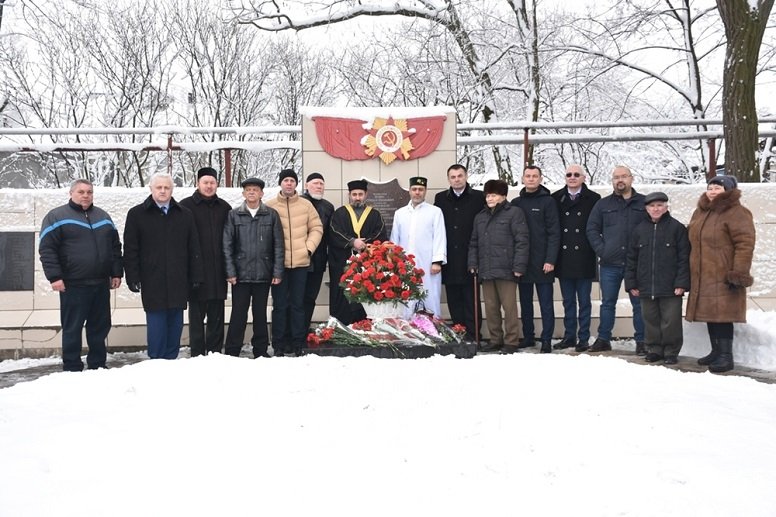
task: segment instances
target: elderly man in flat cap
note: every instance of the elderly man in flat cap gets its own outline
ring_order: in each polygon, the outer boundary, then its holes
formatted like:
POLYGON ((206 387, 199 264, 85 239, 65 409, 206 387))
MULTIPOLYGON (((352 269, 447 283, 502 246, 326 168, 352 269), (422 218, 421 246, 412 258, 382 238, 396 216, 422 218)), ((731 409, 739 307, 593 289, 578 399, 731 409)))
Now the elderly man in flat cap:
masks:
POLYGON ((330 314, 345 324, 349 324, 367 318, 363 308, 360 303, 351 303, 345 298, 343 289, 338 284, 347 260, 351 255, 359 253, 369 244, 377 240, 382 241, 388 239, 382 215, 365 201, 368 194, 366 180, 355 180, 348 183, 349 196, 348 204, 337 209, 332 216, 328 242, 330 281, 330 314))
MULTIPOLYGON (((422 282, 427 295, 423 302, 425 308, 441 318, 441 277, 442 265, 446 264, 447 252, 446 233, 443 214, 440 208, 426 202, 427 179, 423 177, 412 177, 409 182, 410 188, 410 202, 395 213, 390 240, 402 246, 408 253, 415 255, 416 266, 423 269, 425 273, 422 282)), ((416 307, 412 306, 408 308, 406 316, 410 316, 416 307)))
POLYGON ((222 351, 224 340, 224 305, 227 293, 227 286, 223 255, 223 229, 228 214, 231 209, 230 204, 217 196, 218 178, 217 171, 210 167, 204 167, 198 170, 197 190, 190 196, 181 200, 180 204, 192 211, 199 238, 204 275, 204 281, 197 290, 189 289, 188 306, 190 348, 192 357, 222 351))
POLYGON ((242 348, 247 322, 248 307, 252 306, 253 324, 253 335, 251 341, 254 357, 268 357, 269 336, 267 326, 266 310, 270 286, 278 284, 281 280, 284 266, 284 239, 279 214, 261 201, 265 182, 258 178, 249 178, 242 182, 244 202, 237 208, 230 211, 223 231, 223 245, 227 279, 232 286, 232 312, 226 340, 226 354, 238 357, 242 348))

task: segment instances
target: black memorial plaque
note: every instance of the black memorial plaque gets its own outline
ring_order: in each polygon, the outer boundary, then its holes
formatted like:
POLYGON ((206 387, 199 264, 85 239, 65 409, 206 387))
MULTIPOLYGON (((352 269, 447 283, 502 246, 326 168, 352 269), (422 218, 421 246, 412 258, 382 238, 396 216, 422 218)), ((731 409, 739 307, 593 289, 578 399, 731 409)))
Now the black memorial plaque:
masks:
POLYGON ((376 209, 380 212, 386 225, 387 234, 390 236, 395 211, 409 203, 410 197, 409 192, 401 187, 397 179, 395 178, 387 183, 376 183, 367 179, 368 187, 368 194, 367 201, 376 209))
POLYGON ((33 291, 34 277, 34 232, 0 232, 0 291, 33 291))

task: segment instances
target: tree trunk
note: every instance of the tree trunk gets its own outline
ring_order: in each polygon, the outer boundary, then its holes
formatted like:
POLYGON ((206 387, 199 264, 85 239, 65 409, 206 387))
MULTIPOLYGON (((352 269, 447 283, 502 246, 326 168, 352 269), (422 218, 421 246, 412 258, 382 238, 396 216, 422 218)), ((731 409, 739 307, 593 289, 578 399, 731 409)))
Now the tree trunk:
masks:
POLYGON ((727 42, 723 84, 723 113, 725 148, 725 172, 743 182, 760 182, 760 176, 756 161, 756 155, 758 148, 758 121, 755 104, 755 80, 759 51, 764 31, 774 0, 757 0, 757 10, 750 9, 750 3, 743 0, 732 1, 726 0, 717 0, 718 9, 725 27, 727 42))

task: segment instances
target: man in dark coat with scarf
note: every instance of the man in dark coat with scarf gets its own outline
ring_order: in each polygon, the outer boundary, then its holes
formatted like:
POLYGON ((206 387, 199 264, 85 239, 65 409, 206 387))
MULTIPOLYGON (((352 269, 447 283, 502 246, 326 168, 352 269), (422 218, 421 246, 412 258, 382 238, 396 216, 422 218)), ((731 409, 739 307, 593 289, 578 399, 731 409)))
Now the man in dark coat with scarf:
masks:
POLYGON ((176 202, 172 196, 174 186, 171 175, 164 173, 155 173, 149 180, 151 195, 142 203, 131 208, 127 215, 124 232, 125 252, 125 272, 128 288, 133 292, 141 292, 143 307, 146 313, 148 352, 150 358, 176 359, 179 353, 183 322, 183 311, 186 307, 189 289, 197 290, 204 280, 199 241, 194 217, 190 211, 176 202))
POLYGON ((559 281, 564 311, 564 339, 555 345, 554 349, 563 349, 574 347, 577 352, 583 352, 589 348, 592 304, 591 299, 592 284, 596 274, 596 256, 586 236, 586 227, 589 216, 594 206, 601 196, 588 188, 585 182, 585 171, 581 165, 573 164, 566 169, 566 186, 551 195, 558 204, 561 233, 561 243, 555 270, 555 275, 559 281))
POLYGON ((363 180, 355 180, 348 183, 349 203, 335 210, 331 220, 328 242, 330 282, 330 314, 346 325, 366 318, 366 314, 361 304, 348 301, 339 283, 349 257, 365 249, 367 245, 375 241, 387 241, 386 228, 381 215, 378 211, 366 203, 367 191, 367 182, 363 180))
POLYGON ((554 331, 555 319, 553 299, 554 270, 560 244, 560 230, 557 205, 547 188, 541 185, 542 173, 538 166, 530 165, 525 168, 522 179, 524 187, 520 192, 519 197, 512 200, 512 205, 519 207, 524 211, 529 230, 529 263, 525 274, 519 280, 518 287, 523 335, 523 339, 520 344, 521 348, 535 346, 533 294, 535 288, 539 303, 542 323, 541 342, 541 353, 548 353, 552 351, 551 341, 554 331))
POLYGON ((473 189, 467 182, 467 170, 463 165, 454 164, 446 171, 450 188, 436 194, 434 204, 442 210, 444 218, 447 238, 447 263, 442 266, 442 282, 445 286, 448 307, 453 324, 460 324, 466 326, 466 339, 473 341, 479 335, 481 320, 479 302, 475 303, 475 288, 472 275, 467 266, 468 250, 475 216, 485 207, 485 197, 482 191, 473 189))
POLYGON ((226 298, 226 275, 223 257, 223 227, 231 207, 229 203, 218 197, 216 193, 218 185, 217 171, 210 167, 204 167, 198 170, 197 190, 191 196, 181 200, 180 205, 189 209, 193 214, 198 233, 205 281, 195 290, 191 288, 188 299, 189 333, 191 357, 222 351, 224 340, 224 302, 226 298), (207 328, 204 327, 207 318, 207 328))

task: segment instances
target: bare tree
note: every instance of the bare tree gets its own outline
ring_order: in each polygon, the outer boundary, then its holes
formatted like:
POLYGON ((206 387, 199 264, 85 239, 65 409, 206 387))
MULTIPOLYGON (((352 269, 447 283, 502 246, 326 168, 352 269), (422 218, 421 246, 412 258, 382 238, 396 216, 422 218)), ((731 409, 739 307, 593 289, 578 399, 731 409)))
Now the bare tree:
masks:
MULTIPOLYGON (((423 20, 442 27, 451 34, 456 46, 477 84, 477 92, 482 98, 480 112, 483 122, 496 121, 496 88, 490 70, 493 63, 484 60, 479 50, 480 46, 474 39, 475 33, 466 23, 477 17, 459 13, 459 7, 489 9, 493 2, 461 3, 450 0, 408 0, 394 2, 390 4, 360 0, 335 0, 320 5, 320 9, 308 16, 298 16, 285 4, 275 1, 264 1, 245 3, 239 0, 232 0, 231 8, 238 23, 249 24, 266 31, 303 30, 347 21, 362 16, 401 16, 423 20)), ((531 34, 535 34, 535 16, 528 11, 524 1, 507 0, 508 7, 516 17, 520 35, 518 39, 524 44, 534 44, 531 34)), ((499 176, 513 184, 512 172, 507 156, 499 146, 493 146, 493 159, 499 176)), ((538 53, 531 47, 531 59, 538 59, 538 53)), ((538 70, 538 66, 531 71, 531 78, 538 70)), ((537 92, 531 92, 528 97, 532 97, 537 92)), ((535 109, 531 116, 537 115, 535 109)))
MULTIPOLYGON (((269 122, 265 115, 272 100, 267 85, 273 67, 274 59, 266 43, 255 33, 222 22, 217 13, 209 4, 187 0, 182 0, 172 4, 169 13, 169 30, 173 35, 179 52, 178 56, 186 82, 186 103, 178 115, 190 125, 214 127, 260 125, 269 122)), ((250 175, 262 175, 262 162, 246 151, 235 151, 232 156, 233 176, 237 181, 250 175)), ((215 165, 217 169, 224 170, 223 154, 218 152, 191 154, 187 156, 192 170, 205 165, 215 165)), ((204 141, 218 141, 224 138, 223 134, 201 135, 204 141)), ((244 141, 250 137, 240 134, 237 139, 244 141)))
POLYGON ((759 52, 765 28, 775 0, 752 0, 748 2, 732 2, 717 0, 720 16, 724 23, 727 40, 723 90, 723 109, 724 133, 726 145, 725 160, 726 172, 743 181, 755 182, 760 181, 760 172, 756 162, 756 154, 758 150, 758 122, 755 104, 755 81, 759 52))

